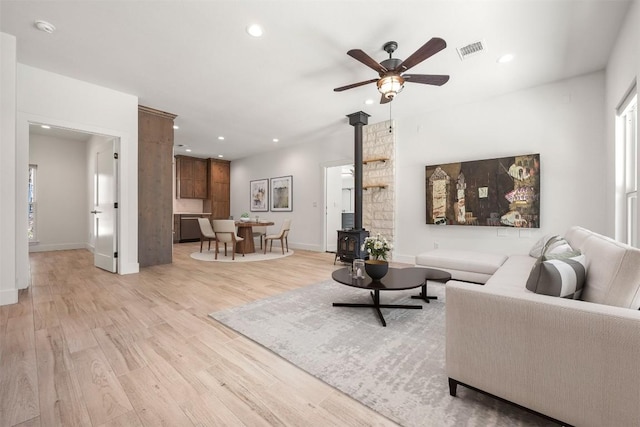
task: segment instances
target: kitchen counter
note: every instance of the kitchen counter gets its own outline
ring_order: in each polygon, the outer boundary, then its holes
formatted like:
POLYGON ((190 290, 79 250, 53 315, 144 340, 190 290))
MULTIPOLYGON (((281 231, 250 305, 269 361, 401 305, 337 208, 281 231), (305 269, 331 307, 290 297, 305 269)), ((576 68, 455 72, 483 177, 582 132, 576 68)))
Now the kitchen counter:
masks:
POLYGON ((177 215, 211 215, 211 213, 209 212, 175 212, 172 214, 177 215))

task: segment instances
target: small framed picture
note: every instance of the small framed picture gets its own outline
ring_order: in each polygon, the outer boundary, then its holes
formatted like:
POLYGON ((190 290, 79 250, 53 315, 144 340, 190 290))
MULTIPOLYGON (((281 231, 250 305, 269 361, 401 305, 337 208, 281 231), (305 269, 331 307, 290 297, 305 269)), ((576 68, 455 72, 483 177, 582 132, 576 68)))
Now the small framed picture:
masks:
POLYGON ((269 205, 268 200, 269 198, 268 193, 269 179, 262 179, 260 180, 256 180, 250 181, 250 211, 255 212, 265 212, 269 210, 269 205))
POLYGON ((277 212, 280 211, 292 211, 292 176, 283 176, 283 177, 270 178, 270 189, 271 211, 277 212))

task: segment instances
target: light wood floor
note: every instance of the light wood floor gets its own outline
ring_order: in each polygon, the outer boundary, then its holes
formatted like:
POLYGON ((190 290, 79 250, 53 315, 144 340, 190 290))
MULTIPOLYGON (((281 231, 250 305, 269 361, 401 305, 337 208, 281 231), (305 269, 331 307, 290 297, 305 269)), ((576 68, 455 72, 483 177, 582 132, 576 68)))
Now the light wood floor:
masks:
POLYGON ((298 251, 292 256, 278 260, 244 263, 213 263, 193 260, 188 255, 199 249, 199 242, 174 245, 174 264, 143 269, 139 274, 120 276, 94 268, 92 255, 84 249, 31 254, 32 287, 20 292, 18 304, 0 307, 0 426, 192 426, 370 426, 391 426, 395 424, 258 345, 209 318, 207 314, 327 279, 335 268, 332 254, 298 251))

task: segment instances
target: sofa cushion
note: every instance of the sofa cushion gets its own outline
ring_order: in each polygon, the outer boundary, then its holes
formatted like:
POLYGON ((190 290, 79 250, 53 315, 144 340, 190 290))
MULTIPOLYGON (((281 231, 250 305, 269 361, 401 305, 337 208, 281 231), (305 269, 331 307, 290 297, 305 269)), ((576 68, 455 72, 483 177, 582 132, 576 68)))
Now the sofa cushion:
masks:
POLYGON ((565 236, 573 247, 581 250, 586 257, 587 276, 581 299, 590 302, 628 308, 636 309, 640 308, 640 250, 580 227, 572 227, 565 236))
POLYGON ((573 226, 567 230, 564 236, 573 248, 581 249, 585 241, 595 233, 580 226, 573 226))
POLYGON ((505 255, 491 254, 480 252, 461 250, 435 249, 416 256, 415 265, 445 270, 450 273, 455 280, 469 281, 479 283, 485 283, 500 267, 509 258, 505 255))
POLYGON ((563 254, 542 256, 538 259, 530 273, 529 277, 526 283, 526 288, 534 293, 573 299, 579 299, 585 282, 586 274, 585 261, 585 256, 578 251, 572 251, 563 254))
POLYGON ((529 293, 526 289, 526 283, 529 273, 532 269, 537 259, 527 255, 521 254, 513 254, 505 262, 487 281, 485 286, 510 292, 515 291, 523 293, 529 293))
POLYGON ((415 263, 430 266, 432 265, 440 267, 489 274, 493 274, 505 261, 508 257, 505 255, 492 254, 472 251, 458 250, 437 249, 418 255, 415 263))

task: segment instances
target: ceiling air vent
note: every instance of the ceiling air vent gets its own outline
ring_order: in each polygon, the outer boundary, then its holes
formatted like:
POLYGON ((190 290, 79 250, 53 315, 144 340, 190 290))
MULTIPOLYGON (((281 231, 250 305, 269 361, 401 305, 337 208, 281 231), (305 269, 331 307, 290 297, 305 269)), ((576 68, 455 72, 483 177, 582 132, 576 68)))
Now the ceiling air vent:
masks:
POLYGON ((462 61, 463 60, 471 56, 476 55, 485 51, 486 49, 486 45, 484 41, 480 40, 466 45, 462 47, 457 48, 458 53, 462 61))

